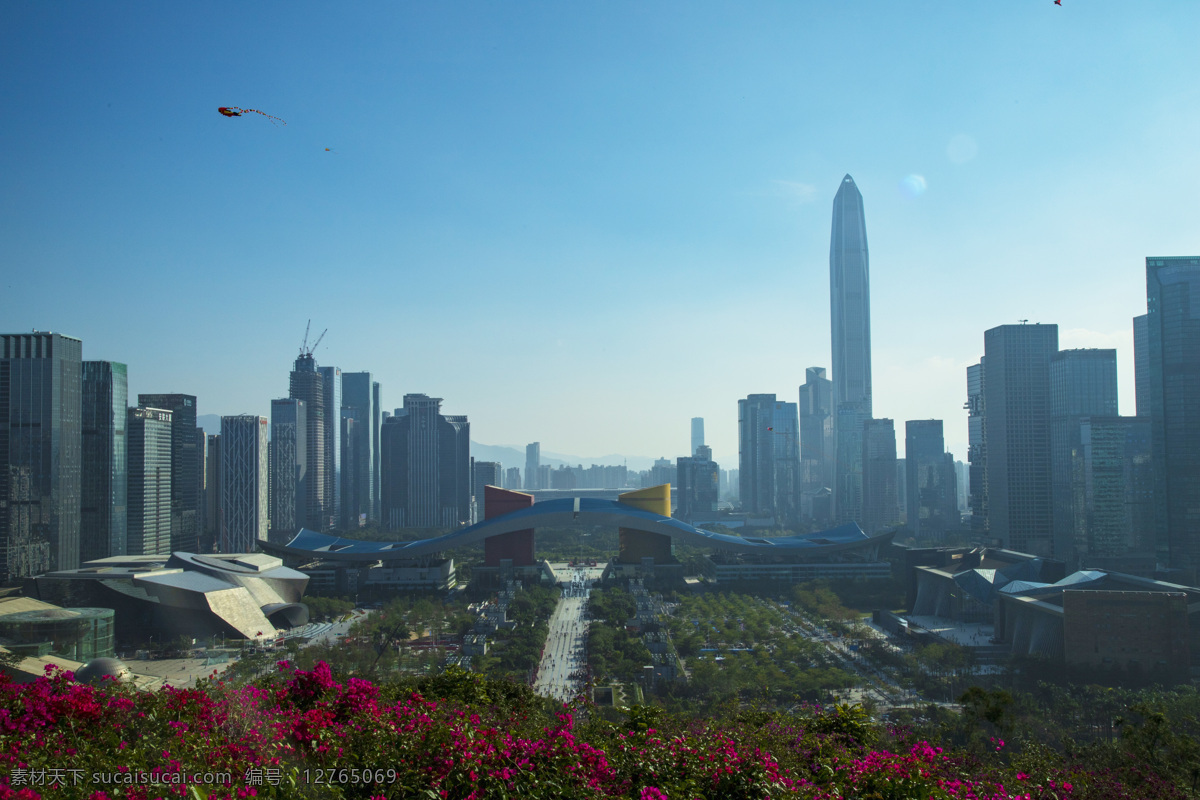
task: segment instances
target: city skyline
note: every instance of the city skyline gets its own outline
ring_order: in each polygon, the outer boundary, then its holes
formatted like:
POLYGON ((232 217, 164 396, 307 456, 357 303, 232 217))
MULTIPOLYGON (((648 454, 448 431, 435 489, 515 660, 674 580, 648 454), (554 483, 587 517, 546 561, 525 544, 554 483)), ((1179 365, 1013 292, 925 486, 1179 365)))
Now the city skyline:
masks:
POLYGON ((270 9, 153 9, 143 12, 8 6, 0 11, 0 98, 23 112, 0 129, 0 199, 10 211, 0 228, 9 244, 1 310, 10 330, 50 330, 83 340, 84 358, 129 364, 129 393, 174 392, 197 396, 198 414, 266 416, 309 319, 328 332, 316 362, 378 375, 389 410, 407 393, 428 392, 471 419, 477 441, 518 446, 540 440, 550 452, 685 456, 688 418, 702 417, 717 462, 736 464, 737 399, 762 392, 794 403, 808 367, 829 368, 828 209, 842 174, 851 173, 870 207, 873 266, 873 412, 882 419, 944 419, 947 449, 966 460, 965 369, 983 354, 983 330, 1024 319, 1060 326, 1060 348, 1116 348, 1121 415, 1133 415, 1132 318, 1145 313, 1143 259, 1154 254, 1191 255, 1200 159, 1190 145, 1200 127, 1193 57, 1183 34, 1200 10, 1181 2, 1148 9, 1097 1, 1067 9, 946 7, 768 8, 734 14, 678 7, 508 11, 487 8, 312 11, 281 32, 270 9), (650 370, 637 363, 649 339, 670 340, 686 327, 696 338, 650 370), (446 364, 505 330, 512 349, 458 371, 446 364), (262 107, 289 122, 219 116, 218 104, 262 107), (848 40, 862 58, 827 72, 848 40), (148 331, 177 327, 189 336, 152 337, 148 331), (158 281, 121 280, 151 270, 158 281))

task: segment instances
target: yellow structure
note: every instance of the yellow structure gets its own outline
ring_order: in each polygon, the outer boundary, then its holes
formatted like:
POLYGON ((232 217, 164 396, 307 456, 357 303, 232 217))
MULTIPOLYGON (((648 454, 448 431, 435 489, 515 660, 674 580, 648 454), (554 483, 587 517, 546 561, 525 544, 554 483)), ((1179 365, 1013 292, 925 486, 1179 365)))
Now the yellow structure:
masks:
POLYGON ((646 511, 669 517, 671 516, 671 485, 667 483, 661 485, 622 494, 618 496, 618 502, 646 511))
MULTIPOLYGON (((648 559, 658 565, 674 563, 670 537, 662 534, 621 527, 619 531, 619 549, 618 562, 624 564, 642 564, 648 559)), ((669 517, 671 512, 670 483, 618 495, 618 502, 645 511, 669 517)))

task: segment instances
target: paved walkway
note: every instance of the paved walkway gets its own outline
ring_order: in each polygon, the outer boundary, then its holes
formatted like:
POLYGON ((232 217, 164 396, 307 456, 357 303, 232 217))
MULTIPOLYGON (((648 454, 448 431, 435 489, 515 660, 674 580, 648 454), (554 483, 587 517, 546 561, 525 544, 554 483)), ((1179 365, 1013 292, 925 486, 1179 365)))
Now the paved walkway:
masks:
POLYGON ((586 646, 588 623, 584 618, 590 586, 583 570, 568 569, 564 574, 571 576, 562 582, 562 595, 549 621, 549 631, 533 688, 537 694, 566 702, 571 700, 584 688, 582 679, 571 676, 583 672, 586 667, 586 646))

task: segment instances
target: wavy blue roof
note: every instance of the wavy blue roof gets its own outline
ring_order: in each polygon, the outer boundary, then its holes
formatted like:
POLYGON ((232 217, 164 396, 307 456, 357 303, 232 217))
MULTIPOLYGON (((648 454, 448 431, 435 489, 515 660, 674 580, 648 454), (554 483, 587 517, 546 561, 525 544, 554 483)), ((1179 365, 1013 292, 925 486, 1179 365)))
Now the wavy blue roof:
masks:
POLYGON ((418 557, 477 543, 489 537, 542 526, 593 525, 613 525, 666 535, 689 544, 745 553, 771 553, 794 556, 823 556, 829 553, 883 543, 891 539, 891 532, 869 538, 855 523, 848 523, 826 531, 802 536, 763 538, 743 538, 697 528, 684 522, 615 501, 591 498, 563 498, 546 501, 436 537, 408 542, 371 542, 333 536, 302 528, 287 545, 266 545, 265 550, 303 555, 318 556, 336 560, 368 561, 418 557))

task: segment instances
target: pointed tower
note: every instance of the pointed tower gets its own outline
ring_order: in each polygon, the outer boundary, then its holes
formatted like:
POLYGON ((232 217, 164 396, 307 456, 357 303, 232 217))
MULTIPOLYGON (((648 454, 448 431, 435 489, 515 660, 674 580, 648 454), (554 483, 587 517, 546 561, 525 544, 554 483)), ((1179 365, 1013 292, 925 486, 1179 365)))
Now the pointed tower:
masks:
POLYGON ((871 346, 870 337, 869 260, 862 195, 848 173, 842 181, 833 203, 830 262, 832 372, 832 398, 834 411, 835 445, 834 494, 835 516, 838 522, 862 521, 862 423, 872 417, 871 346))

